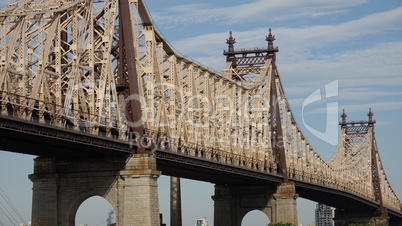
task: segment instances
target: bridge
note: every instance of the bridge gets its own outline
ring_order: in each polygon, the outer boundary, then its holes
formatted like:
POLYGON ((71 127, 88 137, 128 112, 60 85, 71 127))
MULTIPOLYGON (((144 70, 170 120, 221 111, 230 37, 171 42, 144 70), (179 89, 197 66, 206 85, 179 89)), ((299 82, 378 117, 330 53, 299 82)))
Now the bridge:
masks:
MULTIPOLYGON (((234 49, 235 39, 231 32, 227 40, 226 63, 221 74, 178 53, 155 28, 142 0, 115 0, 103 1, 81 0, 26 0, 10 4, 0 11, 0 150, 36 155, 33 174, 29 176, 33 183, 32 225, 74 225, 75 214, 80 204, 89 197, 99 195, 106 198, 115 209, 118 225, 160 225, 156 179, 160 174, 215 183, 214 206, 214 225, 240 225, 245 214, 251 210, 260 209, 274 222, 286 222, 297 223, 296 198, 301 197, 336 207, 335 224, 342 225, 357 223, 375 225, 402 225, 402 213, 399 200, 392 188, 383 169, 374 133, 375 122, 371 108, 365 121, 348 121, 345 111, 342 115, 339 143, 331 161, 325 161, 306 139, 295 120, 283 89, 276 62, 275 38, 270 29, 266 37, 267 47, 250 49, 234 49)), ((179 203, 171 208, 179 218, 179 203)))

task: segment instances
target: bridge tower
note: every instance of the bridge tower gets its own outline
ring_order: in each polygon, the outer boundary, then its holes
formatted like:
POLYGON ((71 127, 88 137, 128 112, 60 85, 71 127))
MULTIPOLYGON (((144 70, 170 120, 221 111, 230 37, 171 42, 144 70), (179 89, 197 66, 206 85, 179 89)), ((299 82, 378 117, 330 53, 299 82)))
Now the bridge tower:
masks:
POLYGON ((378 206, 373 210, 354 210, 346 208, 337 208, 335 212, 335 224, 342 226, 356 223, 363 224, 367 224, 381 226, 389 225, 389 219, 387 211, 384 207, 383 193, 382 189, 383 185, 380 176, 380 172, 383 170, 380 161, 374 134, 374 125, 376 121, 372 119, 374 115, 370 107, 368 114, 368 120, 364 121, 346 121, 347 115, 344 110, 341 115, 342 121, 339 123, 342 130, 338 148, 330 162, 333 167, 343 171, 349 167, 356 167, 367 173, 363 176, 366 184, 374 200, 378 202, 378 206))
POLYGON ((279 103, 278 86, 279 75, 275 64, 276 58, 276 52, 280 51, 273 44, 275 37, 271 32, 271 28, 269 28, 269 33, 266 39, 268 44, 266 48, 241 49, 237 50, 234 47, 235 41, 231 31, 228 40, 227 38, 228 50, 223 52, 226 57, 226 64, 224 70, 229 78, 241 82, 252 82, 256 75, 260 75, 270 77, 269 98, 269 122, 271 145, 273 156, 277 165, 277 171, 283 178, 283 182, 274 189, 270 186, 263 186, 221 185, 217 184, 215 187, 215 194, 213 197, 215 204, 215 214, 214 225, 236 225, 240 226, 243 218, 249 211, 258 209, 265 213, 273 223, 278 222, 289 222, 297 225, 297 214, 296 201, 298 194, 296 193, 295 184, 289 181, 287 169, 282 127, 279 103), (272 64, 271 70, 264 70, 268 61, 272 64))

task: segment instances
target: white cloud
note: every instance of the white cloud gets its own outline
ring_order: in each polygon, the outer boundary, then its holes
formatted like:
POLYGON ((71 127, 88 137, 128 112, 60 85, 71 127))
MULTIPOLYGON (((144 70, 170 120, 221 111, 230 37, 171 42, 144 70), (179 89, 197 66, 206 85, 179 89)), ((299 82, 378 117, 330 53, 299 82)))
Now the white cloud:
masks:
POLYGON ((312 0, 301 1, 295 0, 274 0, 270 1, 262 0, 257 0, 243 4, 219 8, 214 5, 206 3, 180 5, 176 5, 166 9, 162 12, 157 12, 153 13, 153 16, 156 21, 161 24, 175 24, 179 23, 196 24, 206 22, 216 22, 224 24, 245 23, 256 21, 275 21, 293 19, 303 17, 313 17, 344 13, 346 8, 366 3, 368 0, 357 0, 353 1, 343 0, 326 0, 328 1, 312 0))
POLYGON ((348 10, 331 10, 333 11, 319 12, 311 14, 312 17, 319 17, 331 15, 340 14, 346 14, 344 13, 348 12, 348 10))
POLYGON ((339 91, 339 100, 360 100, 358 101, 365 100, 371 100, 375 98, 383 98, 395 96, 402 96, 402 92, 400 91, 394 92, 381 90, 377 88, 347 88, 349 89, 344 89, 339 91))
MULTIPOLYGON (((391 110, 402 109, 402 101, 390 101, 388 102, 384 102, 366 103, 362 104, 344 105, 340 106, 336 109, 331 109, 333 110, 337 110, 339 113, 341 109, 347 109, 347 112, 361 112, 368 111, 369 108, 376 109, 376 111, 387 111, 391 110)), ((326 113, 328 109, 326 108, 319 108, 311 111, 310 113, 326 113)))
MULTIPOLYGON (((398 91, 393 92, 391 91, 384 90, 377 88, 348 88, 344 89, 341 89, 337 92, 340 94, 330 99, 326 99, 325 96, 319 101, 313 103, 321 106, 328 102, 332 102, 336 101, 340 102, 347 101, 370 102, 374 100, 381 99, 388 99, 394 97, 402 97, 402 92, 398 91)), ((301 98, 293 98, 289 99, 289 102, 292 107, 298 106, 302 106, 303 103, 308 96, 316 90, 315 88, 312 92, 304 92, 295 96, 303 97, 301 98)))
POLYGON ((302 59, 296 62, 285 62, 278 65, 282 75, 282 79, 285 81, 290 80, 303 83, 322 83, 323 81, 339 79, 341 86, 357 86, 380 85, 402 85, 402 64, 400 60, 402 57, 402 41, 400 42, 381 43, 374 45, 370 48, 334 54, 323 57, 323 59, 302 59))
MULTIPOLYGON (((354 38, 361 38, 370 35, 382 35, 389 31, 401 31, 400 21, 402 21, 402 7, 379 13, 372 14, 356 20, 350 21, 335 25, 319 25, 307 27, 295 28, 279 28, 274 30, 278 38, 277 43, 285 53, 286 57, 298 59, 297 55, 303 54, 306 55, 311 56, 310 48, 320 48, 323 46, 329 46, 335 44, 333 43, 347 42, 354 38), (289 54, 293 52, 293 56, 289 54)), ((381 38, 377 41, 381 42, 381 38)))

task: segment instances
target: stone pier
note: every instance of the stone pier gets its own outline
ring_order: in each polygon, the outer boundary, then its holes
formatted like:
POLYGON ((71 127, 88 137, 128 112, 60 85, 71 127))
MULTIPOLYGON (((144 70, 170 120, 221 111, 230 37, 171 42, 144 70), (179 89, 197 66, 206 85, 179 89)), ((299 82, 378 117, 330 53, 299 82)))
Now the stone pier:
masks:
POLYGON ((296 199, 299 195, 295 193, 295 187, 293 183, 283 183, 276 188, 273 186, 238 186, 216 185, 215 188, 215 195, 212 197, 214 201, 214 225, 229 226, 241 226, 242 220, 247 213, 254 210, 259 210, 266 214, 272 223, 283 222, 289 222, 297 225, 297 212, 296 199))
POLYGON ((182 226, 182 219, 181 200, 181 187, 180 178, 178 177, 171 177, 170 180, 170 195, 170 226, 182 226))
POLYGON ((291 223, 297 225, 298 225, 297 206, 296 199, 298 198, 298 194, 296 193, 295 184, 293 183, 282 183, 277 189, 270 204, 274 207, 275 213, 274 217, 272 222, 276 223, 281 222, 291 223))
POLYGON ((113 206, 116 216, 116 225, 127 226, 133 225, 156 226, 160 225, 157 183, 157 179, 161 173, 156 170, 156 159, 151 155, 145 154, 131 156, 127 159, 67 159, 63 160, 51 158, 35 158, 34 173, 29 177, 33 183, 32 226, 74 226, 76 213, 80 205, 88 198, 94 196, 99 196, 103 197, 113 206))

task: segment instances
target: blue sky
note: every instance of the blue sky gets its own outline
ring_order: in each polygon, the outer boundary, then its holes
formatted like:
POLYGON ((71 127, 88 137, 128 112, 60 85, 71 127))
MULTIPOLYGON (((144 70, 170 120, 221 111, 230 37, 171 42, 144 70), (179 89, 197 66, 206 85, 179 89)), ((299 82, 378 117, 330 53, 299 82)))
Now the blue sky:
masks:
MULTIPOLYGON (((157 27, 174 48, 182 54, 218 71, 222 69, 225 59, 221 52, 228 47, 225 43, 230 30, 237 42, 234 48, 262 47, 266 46, 265 38, 270 27, 277 40, 273 43, 278 46, 277 65, 287 97, 297 121, 303 132, 318 152, 328 161, 336 147, 316 137, 314 133, 303 125, 321 132, 326 132, 326 115, 332 112, 338 115, 345 109, 349 120, 364 120, 370 106, 377 121, 375 128, 381 159, 389 180, 397 195, 402 199, 402 180, 399 167, 402 159, 401 138, 402 119, 402 0, 377 1, 373 0, 307 0, 303 1, 291 0, 216 1, 212 0, 201 1, 149 0, 146 4, 157 27), (302 106, 307 97, 316 90, 320 90, 323 97, 321 101, 305 106, 302 119, 302 106), (338 90, 337 95, 325 99, 325 85, 337 80, 338 90), (327 103, 335 103, 339 107, 327 109, 327 103)), ((26 177, 32 172, 33 164, 31 156, 0 152, 0 185, 27 221, 30 217, 31 183, 26 177)), ((211 224, 213 220, 213 203, 210 197, 213 193, 213 185, 208 183, 183 180, 182 184, 184 225, 194 225, 195 219, 206 216, 211 224)), ((168 224, 169 206, 169 186, 167 177, 163 177, 159 179, 160 189, 160 208, 168 224)), ((299 222, 305 224, 313 222, 314 203, 299 199, 299 222)), ((252 217, 247 216, 248 225, 261 225, 265 222, 261 220, 257 211, 252 217)), ((80 223, 101 224, 91 219, 80 219, 80 223)), ((0 211, 0 225, 8 223, 0 211)), ((94 206, 105 200, 90 201, 89 206, 94 206)), ((0 6, 4 6, 6 1, 0 0, 0 6)), ((82 212, 90 213, 89 207, 82 212)), ((336 124, 339 117, 330 123, 336 124)))

